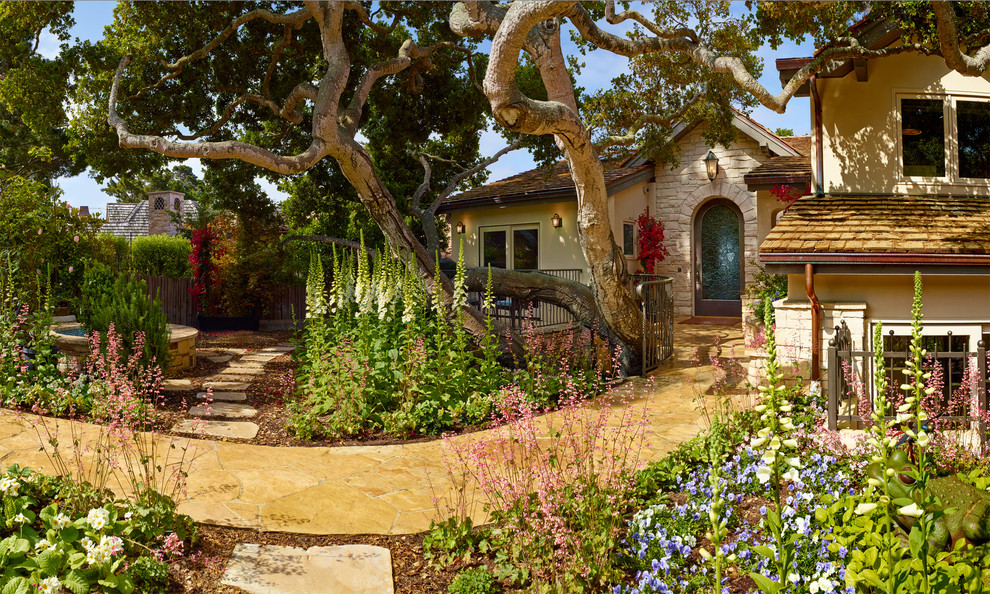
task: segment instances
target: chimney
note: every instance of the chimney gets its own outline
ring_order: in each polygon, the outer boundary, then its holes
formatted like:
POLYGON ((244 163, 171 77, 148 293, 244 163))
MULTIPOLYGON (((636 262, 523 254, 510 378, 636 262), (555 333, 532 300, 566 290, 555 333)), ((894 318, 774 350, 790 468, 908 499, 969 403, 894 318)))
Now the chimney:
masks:
POLYGON ((90 211, 88 206, 81 206, 79 210, 79 215, 82 216, 90 216, 90 211))

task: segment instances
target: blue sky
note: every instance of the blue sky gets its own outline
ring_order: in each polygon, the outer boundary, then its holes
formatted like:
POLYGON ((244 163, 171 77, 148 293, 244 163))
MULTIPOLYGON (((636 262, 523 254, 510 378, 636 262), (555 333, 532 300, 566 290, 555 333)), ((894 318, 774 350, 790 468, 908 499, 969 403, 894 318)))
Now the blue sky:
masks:
MULTIPOLYGON (((95 41, 101 37, 105 26, 112 22, 115 1, 88 1, 76 3, 75 15, 76 25, 72 30, 72 36, 95 41)), ((577 79, 589 94, 606 87, 614 76, 626 70, 626 59, 607 52, 598 51, 584 61, 588 64, 577 79)), ((808 134, 810 125, 808 98, 791 99, 785 114, 777 114, 761 106, 753 110, 752 117, 770 129, 781 127, 793 129, 796 134, 808 134)), ((85 173, 79 176, 60 180, 65 199, 74 206, 88 206, 96 212, 102 212, 110 198, 94 180, 85 173)), ((772 92, 779 92, 780 86, 774 62, 775 58, 811 55, 814 48, 809 42, 799 46, 789 43, 776 50, 765 48, 759 52, 765 63, 761 83, 772 92)), ((517 151, 504 157, 490 168, 493 181, 533 168, 533 159, 526 153, 517 151)), ((496 132, 488 131, 482 134, 481 145, 483 154, 492 154, 504 146, 504 140, 496 132)), ((51 36, 42 38, 40 52, 50 55, 58 52, 58 44, 51 36)), ((272 184, 261 182, 271 198, 278 200, 285 198, 272 184)), ((563 37, 565 53, 574 52, 565 30, 563 37)), ((202 171, 199 163, 194 160, 189 163, 197 172, 202 171)), ((736 2, 733 12, 742 11, 742 2, 736 2)))

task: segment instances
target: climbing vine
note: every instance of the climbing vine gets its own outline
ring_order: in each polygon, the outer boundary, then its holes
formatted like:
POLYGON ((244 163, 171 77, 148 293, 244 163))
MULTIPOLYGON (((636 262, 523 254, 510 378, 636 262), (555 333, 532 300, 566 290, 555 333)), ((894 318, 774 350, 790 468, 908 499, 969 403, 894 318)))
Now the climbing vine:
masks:
POLYGON ((669 253, 663 243, 664 239, 664 226, 661 220, 650 215, 648 208, 637 218, 638 232, 639 261, 644 272, 648 274, 654 273, 656 263, 662 261, 669 253))

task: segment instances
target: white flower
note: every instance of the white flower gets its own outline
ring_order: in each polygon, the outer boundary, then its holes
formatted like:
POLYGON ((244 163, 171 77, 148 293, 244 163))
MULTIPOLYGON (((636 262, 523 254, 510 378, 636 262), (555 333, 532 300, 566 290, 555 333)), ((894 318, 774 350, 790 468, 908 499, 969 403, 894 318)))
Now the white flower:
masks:
POLYGON ((873 511, 877 507, 877 503, 861 503, 855 508, 854 513, 858 515, 862 515, 873 511))
POLYGON ((782 474, 782 478, 783 478, 792 482, 800 482, 800 476, 797 470, 792 467, 782 474))
POLYGON ((765 465, 769 465, 774 463, 776 456, 775 452, 771 450, 767 450, 761 457, 762 462, 763 461, 765 465))
POLYGON ((56 549, 56 545, 48 540, 47 538, 43 538, 36 543, 35 548, 41 552, 47 551, 51 551, 56 549))
POLYGON ((43 580, 37 584, 39 594, 58 594, 62 591, 62 587, 57 577, 50 577, 43 580))
POLYGON ((21 524, 28 523, 28 518, 21 513, 18 513, 18 514, 14 516, 13 521, 21 524))
POLYGON ((789 448, 794 448, 798 447, 798 443, 797 440, 793 439, 786 439, 783 441, 783 445, 789 448))
POLYGON ((900 515, 910 516, 915 517, 920 517, 923 510, 915 503, 910 504, 910 505, 899 508, 898 513, 900 515))
POLYGON ((927 447, 930 442, 930 436, 923 430, 918 432, 917 438, 917 442, 920 447, 927 447))
POLYGON ((19 490, 19 482, 15 479, 10 477, 6 477, 0 481, 0 492, 8 495, 12 497, 17 497, 19 490))
POLYGON ((54 517, 52 522, 55 527, 59 529, 67 527, 71 522, 70 518, 64 513, 59 513, 54 517))
POLYGON ((84 549, 84 550, 88 551, 93 548, 94 544, 92 540, 88 537, 83 537, 80 542, 84 549))
POLYGON ((801 578, 798 574, 794 573, 790 573, 788 576, 788 580, 795 584, 799 583, 801 578))
POLYGON ((126 512, 124 516, 125 520, 130 521, 133 515, 133 512, 129 511, 127 512, 126 512))
POLYGON ((790 458, 785 458, 786 463, 795 468, 801 468, 802 466, 799 457, 792 457, 790 458))
POLYGON ((95 508, 90 510, 87 516, 87 522, 93 529, 98 531, 106 527, 109 522, 109 511, 103 508, 95 508))
POLYGON ((761 484, 765 484, 769 481, 772 476, 772 472, 770 468, 766 466, 761 466, 757 471, 756 475, 761 484))
POLYGON ((755 438, 751 443, 752 448, 759 448, 763 446, 767 441, 766 437, 755 438))

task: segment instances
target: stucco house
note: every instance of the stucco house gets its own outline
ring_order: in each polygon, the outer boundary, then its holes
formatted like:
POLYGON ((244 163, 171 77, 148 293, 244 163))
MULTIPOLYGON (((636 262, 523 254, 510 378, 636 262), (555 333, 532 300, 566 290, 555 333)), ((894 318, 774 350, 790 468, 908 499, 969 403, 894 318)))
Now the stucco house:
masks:
POLYGON ((172 191, 148 192, 148 199, 137 203, 108 203, 106 210, 106 221, 102 228, 104 232, 130 239, 144 236, 165 234, 171 236, 176 236, 183 222, 196 217, 199 205, 193 200, 186 200, 184 193, 172 191))
MULTIPOLYGON (((760 259, 771 272, 788 274, 788 298, 775 303, 782 356, 797 361, 821 360, 837 324, 847 326, 854 349, 872 348, 872 329, 877 321, 895 336, 885 336, 885 349, 903 349, 909 330, 913 272, 923 273, 925 331, 936 348, 975 351, 979 340, 990 342, 990 76, 967 77, 947 68, 941 57, 906 53, 882 58, 841 63, 811 81, 803 93, 811 98, 811 133, 812 193, 796 202, 761 242, 760 259), (820 303, 815 327, 811 296, 820 303)), ((878 48, 897 42, 899 31, 884 22, 860 25, 878 48)), ((776 62, 784 81, 811 58, 795 58, 776 62)))
MULTIPOLYGON (((739 133, 731 147, 706 145, 703 136, 705 121, 681 125, 672 132, 679 156, 678 165, 657 165, 636 157, 606 162, 605 175, 613 237, 624 250, 630 272, 639 269, 636 220, 645 210, 665 224, 665 244, 670 253, 654 272, 674 277, 674 317, 719 315, 740 316, 740 294, 757 269, 758 247, 785 206, 769 192, 774 185, 791 184, 803 188, 810 184, 809 138, 801 137, 781 138, 738 111, 732 121, 739 133), (709 178, 708 164, 714 165, 709 178)), ((545 271, 588 283, 590 273, 578 241, 576 192, 565 162, 560 162, 549 175, 545 170, 535 169, 448 197, 438 210, 450 218, 452 255, 457 259, 461 239, 464 243, 464 257, 468 266, 490 265, 512 269, 545 271)))

